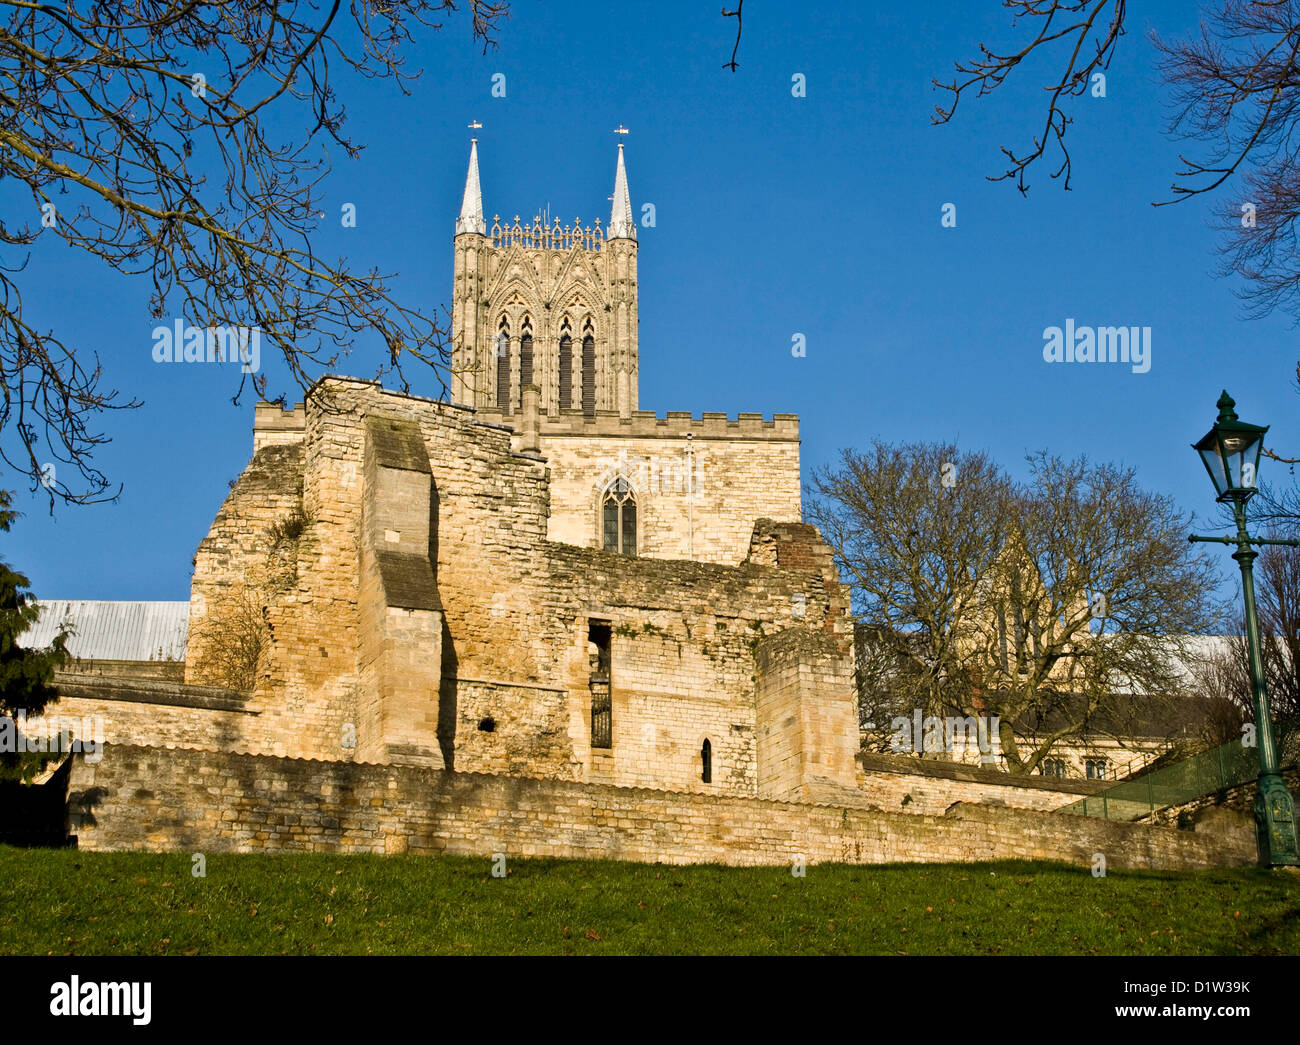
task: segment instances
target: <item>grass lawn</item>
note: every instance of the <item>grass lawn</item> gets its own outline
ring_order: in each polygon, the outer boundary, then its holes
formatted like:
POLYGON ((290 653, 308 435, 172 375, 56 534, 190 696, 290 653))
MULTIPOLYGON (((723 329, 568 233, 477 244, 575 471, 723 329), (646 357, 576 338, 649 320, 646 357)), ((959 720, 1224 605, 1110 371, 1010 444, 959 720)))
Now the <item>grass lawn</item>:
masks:
POLYGON ((1300 874, 1253 869, 1177 873, 1115 872, 1095 879, 1088 870, 1042 862, 967 865, 813 866, 802 879, 781 868, 674 867, 601 861, 511 860, 506 878, 492 878, 489 859, 343 856, 317 854, 209 855, 204 878, 192 877, 189 855, 0 849, 0 954, 656 954, 701 953, 792 954, 1300 954, 1300 874))

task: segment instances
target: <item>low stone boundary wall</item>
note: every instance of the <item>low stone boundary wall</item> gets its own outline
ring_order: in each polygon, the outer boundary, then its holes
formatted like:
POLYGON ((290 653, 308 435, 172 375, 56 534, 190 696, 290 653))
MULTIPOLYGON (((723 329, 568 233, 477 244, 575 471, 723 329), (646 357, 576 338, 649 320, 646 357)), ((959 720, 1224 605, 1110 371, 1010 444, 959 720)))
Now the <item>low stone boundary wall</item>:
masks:
POLYGON ((671 792, 562 781, 449 772, 413 767, 304 760, 203 750, 113 746, 96 765, 77 758, 69 782, 69 828, 85 849, 213 852, 296 851, 535 856, 614 859, 675 864, 782 865, 800 857, 811 863, 961 862, 1021 858, 1089 865, 1102 852, 1109 867, 1177 869, 1241 865, 1255 861, 1253 846, 1172 829, 1027 810, 958 804, 940 816, 671 792))
POLYGON ((1109 786, 1109 781, 1060 779, 1052 777, 1013 775, 1001 771, 961 764, 861 752, 857 755, 859 788, 865 801, 883 810, 936 815, 942 815, 955 801, 1040 810, 1055 810, 1109 786))

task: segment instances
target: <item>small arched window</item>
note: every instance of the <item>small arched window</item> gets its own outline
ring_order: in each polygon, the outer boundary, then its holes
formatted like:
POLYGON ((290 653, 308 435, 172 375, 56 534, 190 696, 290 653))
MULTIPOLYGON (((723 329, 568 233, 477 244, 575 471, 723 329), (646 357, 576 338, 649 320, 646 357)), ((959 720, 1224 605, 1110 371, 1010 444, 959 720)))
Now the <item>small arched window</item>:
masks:
POLYGON ((503 315, 499 322, 495 342, 496 370, 496 406, 504 412, 509 412, 510 394, 509 320, 503 315))
POLYGON ((706 738, 703 742, 701 752, 702 771, 701 778, 702 782, 707 784, 712 782, 711 747, 711 742, 706 738))
POLYGON ((603 550, 636 556, 637 520, 637 507, 631 485, 620 476, 609 485, 602 500, 603 550))

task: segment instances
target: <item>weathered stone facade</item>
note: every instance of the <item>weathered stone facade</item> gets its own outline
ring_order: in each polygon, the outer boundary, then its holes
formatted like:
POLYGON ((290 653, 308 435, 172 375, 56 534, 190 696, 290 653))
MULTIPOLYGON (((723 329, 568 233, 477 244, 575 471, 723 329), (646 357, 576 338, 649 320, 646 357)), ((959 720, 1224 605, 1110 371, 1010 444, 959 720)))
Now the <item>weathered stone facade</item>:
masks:
MULTIPOLYGON (((402 763, 733 794, 798 796, 805 785, 828 782, 853 787, 856 740, 847 595, 813 526, 749 519, 744 560, 735 565, 619 554, 548 540, 549 476, 546 458, 513 450, 514 433, 458 406, 385 391, 374 383, 332 378, 318 384, 304 406, 301 443, 263 441, 248 469, 256 479, 235 484, 196 560, 190 629, 194 649, 223 642, 225 627, 218 611, 229 590, 254 591, 265 606, 268 634, 250 706, 258 715, 245 749, 301 757, 402 763), (592 750, 592 625, 608 632, 612 734, 609 748, 592 750), (781 687, 780 709, 766 719, 765 686, 781 687), (289 515, 302 521, 292 540, 282 538, 277 521, 289 515), (703 781, 704 742, 710 748, 711 780, 703 781)), ((187 668, 187 682, 209 683, 200 657, 187 668)))
MULTIPOLYGON (((678 559, 736 565, 744 561, 756 518, 798 520, 802 514, 798 418, 789 414, 776 414, 770 421, 757 414, 705 414, 699 417, 673 412, 662 418, 649 411, 637 411, 624 420, 611 410, 585 417, 578 411, 548 416, 526 406, 511 416, 486 407, 477 411, 476 420, 510 429, 512 450, 545 458, 549 474, 549 510, 545 527, 549 540, 585 547, 602 547, 601 513, 604 494, 617 478, 630 485, 638 511, 636 556, 659 559, 678 559)), ((271 404, 257 405, 253 450, 302 441, 306 432, 306 408, 301 404, 286 412, 271 404)))

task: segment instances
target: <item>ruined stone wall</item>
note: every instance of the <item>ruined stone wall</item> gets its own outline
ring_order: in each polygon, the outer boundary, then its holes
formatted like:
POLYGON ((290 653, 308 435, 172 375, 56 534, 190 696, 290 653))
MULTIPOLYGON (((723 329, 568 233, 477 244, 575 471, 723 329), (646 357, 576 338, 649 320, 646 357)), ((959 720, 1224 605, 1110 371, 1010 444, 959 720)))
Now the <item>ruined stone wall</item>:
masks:
POLYGON ((459 772, 580 779, 583 766, 575 758, 567 691, 555 687, 511 684, 466 677, 443 679, 443 710, 447 721, 454 724, 455 744, 444 743, 445 765, 459 772))
POLYGON ((1111 867, 1172 869, 1245 865, 1254 861, 1253 845, 1176 830, 1024 810, 958 805, 944 816, 912 815, 865 809, 610 787, 597 784, 451 773, 419 767, 332 763, 222 753, 127 747, 108 750, 99 764, 74 763, 69 783, 69 828, 84 849, 210 852, 301 851, 573 857, 663 862, 668 864, 789 865, 796 857, 814 863, 959 862, 1008 859, 1059 860, 1086 867, 1100 851, 1111 867))
POLYGON ((329 387, 318 386, 306 405, 306 432, 303 444, 303 513, 307 521, 297 542, 292 584, 272 594, 265 611, 271 638, 256 689, 256 705, 278 729, 281 753, 312 757, 347 759, 356 757, 359 685, 357 664, 362 496, 361 460, 364 432, 344 406, 335 406, 329 387))
MULTIPOLYGON (((107 744, 262 752, 272 751, 274 738, 266 736, 263 720, 239 695, 189 686, 145 689, 90 679, 61 683, 67 695, 47 706, 46 715, 82 721, 99 715, 107 744)), ((462 679, 449 687, 456 713, 458 748, 446 764, 460 772, 583 780, 583 765, 576 760, 569 730, 569 700, 565 691, 462 679), (478 728, 491 717, 491 733, 478 728)), ((940 815, 957 802, 1042 810, 1058 809, 1106 786, 1106 782, 1013 776, 998 772, 895 756, 859 754, 856 795, 839 794, 841 803, 904 813, 940 815)), ((624 757, 634 765, 623 770, 624 777, 651 779, 680 760, 684 765, 675 790, 712 794, 756 794, 744 774, 748 762, 714 739, 714 787, 701 784, 693 741, 696 728, 684 718, 692 705, 664 702, 672 726, 656 725, 656 738, 664 742, 667 754, 659 763, 635 767, 640 745, 624 757), (683 731, 693 742, 673 748, 673 737, 683 731)), ((1253 785, 1156 814, 1158 824, 1201 828, 1202 820, 1241 819, 1250 835, 1253 785), (1233 819, 1219 816, 1224 809, 1237 814, 1233 819)), ((1293 791, 1300 791, 1300 780, 1294 770, 1287 778, 1293 791)), ((616 713, 616 728, 627 723, 616 713)))
MULTIPOLYGON (((585 547, 601 547, 600 496, 616 473, 629 480, 637 493, 639 554, 650 558, 677 558, 734 565, 744 560, 755 520, 764 517, 797 522, 802 516, 798 418, 789 414, 777 414, 770 420, 745 412, 734 418, 707 412, 697 419, 685 412, 669 412, 666 418, 644 410, 623 419, 611 410, 587 417, 578 410, 559 411, 537 415, 539 453, 550 469, 549 539, 585 547)), ((254 433, 254 447, 299 443, 306 435, 306 407, 301 403, 289 412, 268 404, 258 404, 254 433)), ((487 406, 473 415, 479 422, 511 430, 513 450, 526 452, 519 409, 507 415, 487 406)))
MULTIPOLYGON (((586 630, 592 620, 610 625, 613 669, 611 682, 613 744, 603 780, 616 785, 668 787, 714 793, 758 794, 755 690, 757 683, 755 651, 765 636, 788 629, 811 629, 838 636, 843 628, 838 585, 829 586, 821 573, 747 564, 737 567, 678 561, 654 561, 558 544, 548 544, 548 586, 537 609, 571 633, 564 681, 569 692, 575 751, 584 765, 591 766, 589 665, 586 630), (713 780, 707 785, 701 778, 701 748, 706 738, 712 746, 713 780)), ((852 707, 852 690, 842 697, 852 707)))
MULTIPOLYGON (((312 473, 335 474, 337 457, 360 465, 361 418, 379 416, 420 426, 432 475, 436 587, 445 621, 439 715, 444 761, 450 753, 456 768, 480 768, 566 778, 592 775, 589 622, 606 621, 612 630, 614 743, 605 770, 607 782, 755 794, 754 644, 766 634, 790 627, 814 627, 844 638, 846 602, 825 556, 805 548, 803 560, 790 553, 791 565, 726 567, 700 562, 670 562, 617 555, 545 541, 548 495, 545 464, 536 457, 511 451, 512 431, 479 422, 470 411, 390 393, 361 382, 330 382, 332 415, 309 407, 306 503, 325 503, 323 481, 312 473), (320 458, 312 425, 337 425, 328 442, 340 448, 327 462, 320 458), (700 780, 700 751, 705 738, 713 745, 713 781, 700 780), (492 731, 477 728, 488 717, 496 724, 492 731)), ((821 544, 813 527, 781 536, 789 548, 821 544)), ((337 499, 356 495, 340 487, 337 499)), ((358 525, 354 509, 345 526, 358 525)))
POLYGON ((227 677, 228 650, 237 645, 268 600, 270 589, 290 583, 292 548, 276 540, 275 526, 284 524, 302 510, 303 450, 301 443, 265 446, 257 451, 235 483, 196 552, 190 602, 190 623, 186 653, 185 680, 196 684, 227 685, 237 681, 227 677))
POLYGON ((434 491, 427 454, 419 428, 412 422, 372 416, 366 422, 360 600, 360 662, 361 684, 358 701, 358 759, 374 762, 413 761, 443 769, 444 761, 437 741, 441 663, 442 616, 432 560, 436 521, 433 517, 434 491))
MULTIPOLYGON (((405 702, 398 727, 408 748, 438 749, 439 678, 458 675, 458 656, 474 664, 473 677, 549 684, 558 656, 532 613, 542 581, 546 504, 545 469, 540 461, 511 452, 509 431, 476 422, 471 411, 385 391, 373 383, 329 377, 312 389, 302 410, 302 441, 261 447, 201 547, 192 604, 198 607, 190 639, 200 650, 218 637, 204 612, 213 592, 245 586, 273 571, 275 583, 258 585, 270 638, 259 672, 254 701, 278 752, 333 759, 359 757, 355 740, 370 743, 384 727, 376 696, 382 681, 405 702), (390 533, 413 532, 404 490, 411 481, 424 481, 426 494, 425 527, 437 527, 423 538, 448 612, 434 623, 444 641, 423 638, 428 623, 407 618, 432 612, 419 605, 395 620, 380 553, 410 554, 401 537, 390 545, 390 533), (365 514, 367 418, 414 426, 428 450, 428 471, 422 479, 372 463, 372 485, 387 481, 391 488, 365 514), (267 537, 282 508, 296 507, 300 495, 304 524, 287 557, 267 537), (367 547, 375 550, 373 569, 365 569, 367 547), (375 665, 392 662, 386 676, 375 665)), ((191 681, 210 681, 198 665, 190 673, 191 681)), ((281 426, 297 424, 297 410, 281 426)))
MULTIPOLYGON (((314 522, 300 544, 297 591, 272 610, 276 633, 274 667, 269 694, 301 693, 297 706, 326 738, 362 716, 375 729, 383 718, 378 707, 359 707, 358 701, 373 703, 383 677, 388 695, 404 704, 400 717, 390 718, 410 749, 438 750, 441 676, 485 678, 511 684, 551 684, 556 660, 552 642, 533 611, 544 575, 545 469, 538 460, 511 452, 509 432, 476 422, 471 411, 385 391, 371 383, 332 378, 318 386, 307 405, 304 503, 314 522), (422 441, 428 457, 418 473, 371 464, 371 483, 388 482, 392 487, 365 512, 367 419, 411 427, 422 441), (368 574, 364 549, 374 547, 376 556, 417 554, 416 544, 426 545, 437 602, 405 607, 391 584, 407 574, 389 575, 379 562, 368 574), (409 513, 416 499, 412 482, 422 486, 424 531, 409 513), (441 637, 423 637, 427 615, 442 631, 441 637), (387 675, 373 670, 380 652, 389 668, 387 675), (407 610, 400 621, 392 616, 395 608, 407 610)), ((303 749, 302 754, 339 758, 327 744, 303 749)))
POLYGON ((540 449, 551 471, 551 509, 548 538, 582 547, 602 547, 600 515, 602 494, 616 474, 628 479, 635 491, 638 517, 638 555, 660 559, 686 559, 732 565, 744 561, 755 520, 761 517, 798 521, 801 517, 801 486, 797 419, 783 414, 771 422, 750 414, 729 422, 724 415, 705 414, 703 420, 669 413, 667 421, 640 412, 627 423, 604 417, 585 425, 580 417, 540 417, 540 449))
POLYGON ((758 792, 761 796, 796 801, 816 801, 822 788, 850 790, 856 787, 855 770, 857 709, 851 660, 837 648, 835 635, 824 630, 801 628, 784 630, 763 640, 756 649, 757 690, 756 701, 758 746, 758 792))
MULTIPOLYGON (((311 390, 302 413, 302 442, 262 446, 229 511, 215 522, 195 595, 275 570, 276 583, 262 585, 269 639, 252 702, 271 753, 336 760, 413 761, 450 767, 750 795, 759 795, 755 650, 764 638, 792 628, 824 635, 820 675, 799 693, 802 767, 857 740, 851 717, 841 729, 815 728, 834 706, 851 716, 853 694, 839 683, 850 665, 847 598, 816 528, 796 522, 752 522, 782 480, 749 475, 752 504, 727 525, 746 526, 726 555, 740 565, 626 556, 547 540, 548 468, 543 458, 514 450, 512 429, 483 422, 465 408, 385 391, 373 383, 330 377, 311 390), (302 529, 285 552, 272 541, 270 522, 246 523, 254 511, 243 500, 266 492, 254 482, 268 460, 280 461, 275 490, 295 491, 290 468, 300 461, 302 529), (612 630, 613 747, 602 754, 591 747, 591 622, 612 630), (701 752, 706 739, 712 750, 712 780, 702 780, 701 752), (233 544, 241 555, 217 557, 211 549, 233 544)), ((713 420, 715 441, 740 455, 750 443, 789 454, 790 507, 797 513, 797 439, 784 423, 763 439, 768 422, 713 420), (745 439, 726 437, 733 425, 745 439)), ((833 760, 852 786, 852 751, 833 760)), ((298 412, 264 419, 282 428, 297 423, 298 412)), ((212 638, 200 620, 200 643, 212 638)))
POLYGON ((75 720, 90 725, 91 732, 83 733, 89 739, 100 739, 107 744, 139 744, 154 747, 187 747, 226 750, 271 751, 258 714, 250 708, 251 701, 246 694, 158 680, 122 679, 61 673, 54 679, 60 698, 47 704, 43 717, 75 720), (97 719, 102 736, 96 738, 91 718, 97 719))

